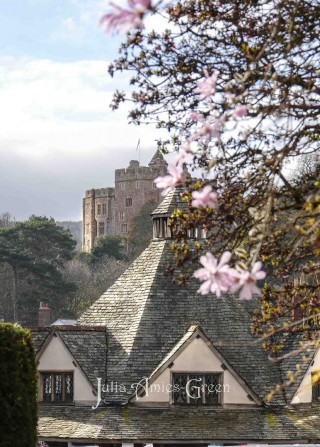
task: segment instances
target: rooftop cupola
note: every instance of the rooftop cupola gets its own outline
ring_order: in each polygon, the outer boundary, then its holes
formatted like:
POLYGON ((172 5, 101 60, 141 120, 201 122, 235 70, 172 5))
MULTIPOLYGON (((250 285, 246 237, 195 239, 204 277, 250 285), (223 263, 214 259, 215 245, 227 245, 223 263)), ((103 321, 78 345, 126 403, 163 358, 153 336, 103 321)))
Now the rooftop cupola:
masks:
MULTIPOLYGON (((184 191, 184 188, 180 186, 175 188, 175 189, 167 194, 164 199, 153 212, 151 215, 153 219, 153 239, 169 239, 173 237, 171 228, 169 226, 169 221, 175 209, 179 209, 185 212, 189 211, 188 210, 188 204, 186 200, 182 200, 182 195, 184 191)), ((200 239, 206 238, 205 232, 201 229, 197 229, 193 230, 188 230, 188 238, 194 238, 200 239)))

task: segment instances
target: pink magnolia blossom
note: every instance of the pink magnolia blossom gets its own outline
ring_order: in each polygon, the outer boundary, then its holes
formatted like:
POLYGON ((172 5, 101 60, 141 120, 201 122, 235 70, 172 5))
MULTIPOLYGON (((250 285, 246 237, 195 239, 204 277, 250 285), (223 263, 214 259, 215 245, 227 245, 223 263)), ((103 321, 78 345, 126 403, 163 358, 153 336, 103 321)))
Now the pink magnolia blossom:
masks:
POLYGON ((192 158, 192 152, 190 146, 191 145, 187 142, 186 142, 181 145, 178 155, 176 159, 176 163, 180 163, 181 164, 190 162, 192 158))
POLYGON ((203 81, 197 81, 197 88, 192 91, 195 93, 200 94, 199 99, 200 101, 204 99, 208 102, 210 101, 210 97, 215 93, 216 89, 216 84, 219 72, 215 71, 213 75, 210 78, 207 70, 204 70, 205 78, 207 78, 203 81))
POLYGON ((112 31, 117 32, 122 29, 125 33, 131 29, 140 29, 144 27, 142 19, 144 14, 151 6, 151 0, 128 0, 129 9, 125 9, 111 2, 109 4, 113 7, 115 11, 105 14, 100 20, 100 25, 104 26, 105 32, 108 33, 112 31))
POLYGON ((211 253, 207 252, 206 255, 200 257, 200 262, 204 268, 197 269, 194 273, 194 277, 195 277, 205 282, 199 287, 198 293, 203 295, 209 293, 209 292, 214 293, 219 297, 221 296, 221 293, 228 291, 234 280, 233 271, 227 264, 231 257, 231 252, 224 252, 219 262, 211 253))
POLYGON ((262 264, 261 262, 256 262, 252 268, 251 272, 247 271, 243 271, 240 273, 235 271, 235 278, 234 276, 235 283, 231 288, 231 292, 234 292, 240 288, 242 288, 240 293, 239 300, 250 300, 253 294, 262 295, 260 290, 257 286, 255 281, 263 279, 266 277, 266 273, 261 270, 262 264))
POLYGON ((191 204, 194 208, 199 206, 203 208, 214 208, 217 204, 217 193, 213 191, 211 185, 206 185, 201 192, 197 191, 192 192, 192 198, 194 199, 191 204))
POLYGON ((233 119, 239 118, 244 116, 247 115, 247 107, 243 105, 240 105, 235 108, 235 109, 232 116, 233 119))
POLYGON ((222 125, 224 121, 224 117, 216 118, 218 119, 211 118, 209 117, 208 119, 202 122, 202 126, 193 134, 188 138, 189 143, 190 142, 199 140, 201 141, 205 141, 205 143, 208 143, 212 137, 219 137, 222 129, 222 125))
POLYGON ((176 185, 182 181, 183 171, 183 165, 179 159, 178 164, 176 161, 170 164, 168 168, 168 175, 156 178, 154 181, 156 184, 157 188, 161 188, 160 189, 164 188, 162 192, 161 193, 162 196, 166 196, 168 193, 174 189, 176 185))

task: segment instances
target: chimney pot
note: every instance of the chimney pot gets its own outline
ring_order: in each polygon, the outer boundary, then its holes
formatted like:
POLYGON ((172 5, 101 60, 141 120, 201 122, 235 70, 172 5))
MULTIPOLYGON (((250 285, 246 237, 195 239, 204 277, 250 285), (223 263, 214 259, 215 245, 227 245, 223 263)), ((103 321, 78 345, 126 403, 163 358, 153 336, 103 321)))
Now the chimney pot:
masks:
POLYGON ((40 301, 39 316, 39 326, 42 327, 50 326, 51 320, 51 310, 48 305, 47 303, 41 302, 40 301))

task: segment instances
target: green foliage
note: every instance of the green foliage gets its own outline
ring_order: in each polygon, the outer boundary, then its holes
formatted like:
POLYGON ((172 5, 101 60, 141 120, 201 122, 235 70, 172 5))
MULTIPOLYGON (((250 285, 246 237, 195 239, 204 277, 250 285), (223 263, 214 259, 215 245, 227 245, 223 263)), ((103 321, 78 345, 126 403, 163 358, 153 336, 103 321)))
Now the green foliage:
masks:
POLYGON ((88 252, 80 251, 75 254, 74 259, 80 261, 80 262, 85 264, 88 265, 92 264, 94 262, 92 254, 88 252))
POLYGON ((40 299, 48 301, 57 309, 63 307, 63 295, 75 289, 74 284, 68 283, 63 280, 61 269, 66 261, 72 259, 76 242, 72 238, 69 232, 56 225, 53 219, 43 217, 31 216, 28 221, 16 223, 13 227, 0 228, 0 264, 6 268, 10 267, 9 273, 13 277, 9 286, 11 290, 7 290, 12 297, 13 317, 14 321, 18 322, 18 305, 25 320, 28 324, 34 324, 26 314, 28 310, 35 316, 40 299), (29 309, 21 309, 24 307, 29 309))
POLYGON ((96 262, 104 256, 114 257, 115 259, 120 260, 125 259, 126 256, 124 252, 123 238, 118 235, 106 235, 108 236, 101 237, 97 239, 96 244, 93 248, 91 252, 92 258, 92 262, 96 262))
POLYGON ((29 331, 16 325, 8 324, 0 324, 0 351, 1 355, 0 368, 0 447, 11 447, 15 446, 34 447, 36 443, 37 405, 36 399, 37 385, 37 375, 33 348, 31 342, 29 331))
POLYGON ((139 212, 132 220, 129 232, 129 238, 128 240, 130 257, 134 259, 141 254, 144 249, 148 246, 152 237, 152 220, 150 215, 156 208, 157 204, 154 200, 150 200, 141 208, 139 212))

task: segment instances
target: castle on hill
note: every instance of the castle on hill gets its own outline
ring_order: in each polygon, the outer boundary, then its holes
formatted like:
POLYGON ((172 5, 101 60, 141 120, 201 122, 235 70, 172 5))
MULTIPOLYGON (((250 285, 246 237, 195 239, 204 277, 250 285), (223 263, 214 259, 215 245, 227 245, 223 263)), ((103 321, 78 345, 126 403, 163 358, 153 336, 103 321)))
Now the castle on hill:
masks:
POLYGON ((158 190, 154 181, 157 177, 165 175, 167 171, 167 163, 158 149, 147 166, 141 166, 137 160, 131 160, 127 168, 119 169, 115 169, 115 182, 114 187, 109 187, 87 190, 83 202, 83 251, 89 252, 93 248, 96 238, 111 234, 126 235, 129 231, 132 220, 139 212, 142 206, 149 201, 153 200, 158 204, 161 200, 160 190, 158 190))

